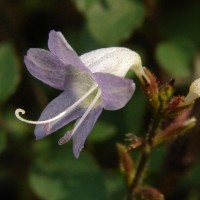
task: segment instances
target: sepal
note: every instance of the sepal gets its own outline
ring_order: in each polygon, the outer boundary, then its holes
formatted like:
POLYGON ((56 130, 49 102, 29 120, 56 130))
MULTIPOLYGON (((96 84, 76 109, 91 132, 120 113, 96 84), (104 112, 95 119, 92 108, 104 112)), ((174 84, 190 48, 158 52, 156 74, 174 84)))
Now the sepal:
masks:
POLYGON ((127 183, 127 185, 130 185, 131 184, 135 174, 135 166, 133 161, 125 146, 119 143, 117 143, 117 147, 119 158, 119 164, 121 171, 125 176, 125 179, 127 183))
POLYGON ((134 197, 131 199, 138 200, 163 200, 165 199, 163 194, 159 191, 156 189, 152 187, 146 186, 142 187, 139 187, 135 189, 134 197))
POLYGON ((197 121, 195 117, 192 117, 188 119, 180 119, 183 118, 179 116, 175 118, 174 122, 170 123, 165 129, 157 133, 154 139, 154 146, 160 145, 162 143, 166 141, 169 141, 174 139, 184 134, 189 130, 195 126, 197 121))
MULTIPOLYGON (((173 96, 174 90, 174 84, 175 80, 173 79, 167 83, 163 84, 159 81, 157 77, 151 72, 148 69, 144 68, 145 73, 149 79, 150 80, 150 84, 146 84, 142 86, 149 101, 155 113, 158 112, 166 117, 172 117, 181 114, 183 111, 188 110, 192 107, 194 102, 190 102, 190 104, 186 104, 185 102, 187 101, 188 97, 180 96, 173 96)), ((196 83, 197 81, 191 84, 190 91, 196 92, 196 87, 198 86, 196 83)))
POLYGON ((159 103, 159 83, 157 79, 154 74, 150 72, 147 68, 144 68, 144 71, 146 75, 150 81, 149 82, 151 83, 146 82, 142 85, 146 95, 148 98, 153 108, 156 110, 158 109, 160 104, 159 103))
POLYGON ((144 144, 144 140, 141 138, 137 136, 132 133, 128 133, 124 136, 126 136, 126 139, 125 140, 129 143, 126 148, 128 150, 126 151, 131 151, 139 148, 143 146, 144 144))

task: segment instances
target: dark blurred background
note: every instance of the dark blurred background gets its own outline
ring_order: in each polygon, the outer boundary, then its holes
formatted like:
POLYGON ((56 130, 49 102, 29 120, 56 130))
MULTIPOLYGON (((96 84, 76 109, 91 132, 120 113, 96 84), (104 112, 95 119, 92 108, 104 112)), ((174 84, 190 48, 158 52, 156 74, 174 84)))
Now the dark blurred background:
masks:
MULTIPOLYGON (((116 142, 124 143, 125 133, 132 132, 137 135, 143 136, 147 128, 151 111, 137 79, 132 73, 128 74, 128 78, 133 78, 137 85, 137 90, 132 99, 125 108, 114 112, 104 111, 88 139, 79 159, 72 158, 72 142, 62 146, 57 146, 57 141, 72 125, 66 127, 52 135, 40 141, 34 141, 34 126, 22 123, 15 118, 14 114, 15 108, 22 108, 27 111, 26 118, 37 119, 43 109, 53 98, 61 92, 43 84, 28 73, 23 62, 23 58, 29 48, 42 48, 47 49, 48 34, 50 30, 61 31, 71 45, 79 55, 89 51, 103 47, 120 46, 130 48, 140 54, 144 65, 157 75, 162 82, 175 78, 176 94, 186 95, 191 81, 200 76, 200 0, 194 0, 68 0, 0 0, 0 199, 5 200, 66 200, 70 199, 91 200, 122 200, 126 190, 123 178, 119 171, 116 147, 116 142)), ((155 150, 149 165, 149 172, 146 179, 146 183, 157 188, 165 194, 167 200, 200 200, 200 161, 199 157, 200 139, 200 123, 185 136, 155 150)), ((200 107, 197 101, 194 111, 195 117, 200 118, 200 107)), ((137 155, 137 150, 133 156, 137 155)))

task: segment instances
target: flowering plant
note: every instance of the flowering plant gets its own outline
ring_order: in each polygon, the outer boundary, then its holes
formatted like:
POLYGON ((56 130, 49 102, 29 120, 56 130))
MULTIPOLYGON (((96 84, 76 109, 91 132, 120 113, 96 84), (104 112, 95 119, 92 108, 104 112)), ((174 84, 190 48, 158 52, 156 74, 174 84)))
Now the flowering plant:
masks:
POLYGON ((38 121, 27 120, 21 117, 20 114, 25 114, 24 110, 18 108, 15 112, 17 118, 27 123, 36 124, 35 131, 36 140, 47 136, 76 119, 74 128, 66 133, 58 142, 60 145, 64 144, 72 138, 73 142, 73 152, 75 157, 78 158, 83 147, 87 137, 94 126, 103 109, 108 110, 117 110, 123 108, 131 98, 135 90, 135 85, 132 80, 124 78, 129 70, 134 71, 141 83, 144 91, 149 101, 153 111, 153 115, 145 138, 141 138, 135 135, 130 133, 126 135, 129 142, 128 145, 117 144, 119 155, 120 167, 125 176, 128 188, 127 196, 127 200, 142 200, 163 200, 164 196, 155 188, 143 185, 143 179, 147 164, 154 148, 163 143, 182 135, 196 124, 196 119, 190 116, 194 102, 200 95, 200 79, 195 80, 191 85, 187 96, 174 96, 174 81, 163 84, 147 69, 142 66, 140 56, 135 52, 127 48, 117 47, 105 48, 92 51, 79 57, 68 43, 60 32, 50 31, 48 45, 50 51, 39 49, 30 49, 25 57, 25 64, 29 72, 38 79, 55 88, 63 91, 59 96, 49 103, 42 113, 38 121), (140 147, 142 151, 136 166, 130 152, 140 147))

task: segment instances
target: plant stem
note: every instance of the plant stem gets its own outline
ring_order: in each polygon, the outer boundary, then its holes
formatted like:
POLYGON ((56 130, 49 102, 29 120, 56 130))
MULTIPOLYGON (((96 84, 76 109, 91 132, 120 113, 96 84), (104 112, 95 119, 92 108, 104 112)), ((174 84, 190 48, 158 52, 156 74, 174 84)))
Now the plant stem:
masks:
POLYGON ((130 186, 128 191, 127 200, 133 200, 134 196, 134 190, 141 184, 142 180, 143 179, 147 164, 153 149, 153 143, 156 132, 161 122, 162 118, 162 116, 158 113, 160 112, 156 112, 154 115, 152 122, 150 123, 149 130, 147 134, 147 135, 141 156, 139 161, 138 166, 136 170, 135 176, 130 186))

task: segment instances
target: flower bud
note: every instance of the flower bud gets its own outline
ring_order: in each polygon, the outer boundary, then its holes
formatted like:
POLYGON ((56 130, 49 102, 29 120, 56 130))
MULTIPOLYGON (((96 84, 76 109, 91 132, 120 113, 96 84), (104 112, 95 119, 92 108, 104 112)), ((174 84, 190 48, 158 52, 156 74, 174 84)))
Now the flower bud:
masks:
POLYGON ((186 97, 185 96, 184 105, 187 105, 193 103, 194 101, 195 100, 200 97, 200 78, 198 79, 195 80, 195 82, 194 80, 190 86, 189 91, 186 97))
POLYGON ((136 200, 164 200, 164 196, 161 192, 154 188, 146 186, 147 187, 140 187, 136 188, 134 198, 136 200))

